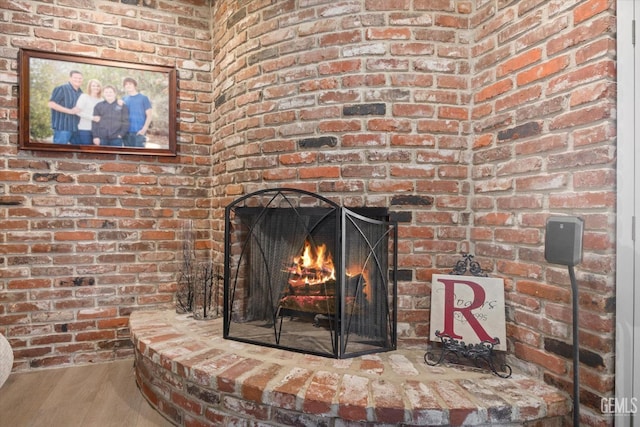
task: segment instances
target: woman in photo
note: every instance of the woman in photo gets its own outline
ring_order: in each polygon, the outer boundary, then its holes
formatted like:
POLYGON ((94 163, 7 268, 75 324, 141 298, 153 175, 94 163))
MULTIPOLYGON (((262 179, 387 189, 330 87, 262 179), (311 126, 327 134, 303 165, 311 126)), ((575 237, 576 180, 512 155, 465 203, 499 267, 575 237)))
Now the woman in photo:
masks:
POLYGON ((94 116, 94 109, 97 104, 102 101, 102 85, 97 79, 90 79, 86 88, 86 93, 81 94, 75 106, 80 109, 78 115, 80 119, 78 126, 78 133, 77 144, 82 145, 90 145, 93 143, 92 130, 92 123, 99 120, 99 116, 94 116))

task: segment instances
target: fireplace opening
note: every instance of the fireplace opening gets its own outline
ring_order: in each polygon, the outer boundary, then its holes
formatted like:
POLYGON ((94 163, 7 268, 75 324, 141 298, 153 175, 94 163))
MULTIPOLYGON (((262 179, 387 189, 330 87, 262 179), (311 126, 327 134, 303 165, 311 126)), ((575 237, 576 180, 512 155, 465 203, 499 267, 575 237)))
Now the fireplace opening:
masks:
POLYGON ((347 209, 317 194, 295 189, 278 188, 258 191, 235 200, 225 209, 224 333, 224 338, 322 356, 341 358, 396 349, 397 299, 397 224, 389 219, 387 208, 367 208, 347 209))

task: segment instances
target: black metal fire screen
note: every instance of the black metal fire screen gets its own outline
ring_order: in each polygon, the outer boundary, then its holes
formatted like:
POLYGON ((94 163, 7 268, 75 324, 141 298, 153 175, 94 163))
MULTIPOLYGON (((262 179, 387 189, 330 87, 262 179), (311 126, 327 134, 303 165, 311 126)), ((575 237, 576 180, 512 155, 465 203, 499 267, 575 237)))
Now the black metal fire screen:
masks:
POLYGON ((278 188, 259 191, 239 198, 225 208, 224 338, 256 344, 329 357, 343 358, 396 349, 397 300, 397 223, 389 221, 387 209, 381 208, 347 209, 317 194, 297 189, 278 188))

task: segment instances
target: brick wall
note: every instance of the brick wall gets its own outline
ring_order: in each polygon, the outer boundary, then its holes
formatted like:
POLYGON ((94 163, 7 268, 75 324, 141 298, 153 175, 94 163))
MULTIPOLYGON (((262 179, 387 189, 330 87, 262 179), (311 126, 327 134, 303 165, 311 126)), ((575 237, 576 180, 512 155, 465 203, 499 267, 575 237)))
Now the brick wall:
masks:
POLYGON ((583 422, 599 425, 599 397, 613 393, 614 328, 615 130, 615 50, 613 1, 589 0, 570 2, 508 1, 265 1, 151 1, 151 7, 125 5, 112 1, 85 2, 56 0, 51 5, 33 1, 2 2, 0 32, 1 220, 0 330, 9 336, 18 356, 16 369, 107 359, 130 354, 126 318, 132 309, 171 305, 175 284, 181 222, 195 219, 203 252, 210 248, 217 263, 222 260, 223 206, 240 195, 265 187, 292 186, 320 193, 348 206, 388 206, 400 222, 399 345, 425 345, 428 332, 430 275, 450 270, 460 251, 471 251, 490 274, 506 279, 509 360, 512 365, 570 392, 571 384, 571 296, 567 269, 543 261, 544 224, 550 214, 574 214, 585 218, 584 260, 576 270, 580 288, 583 422), (18 152, 17 147, 16 57, 20 46, 177 66, 179 74, 178 158, 18 152), (72 194, 80 183, 90 194, 72 194), (129 183, 141 176, 146 184, 129 183))
POLYGON ((473 187, 471 239, 476 252, 496 274, 507 277, 508 331, 510 347, 516 357, 529 363, 527 369, 544 377, 547 382, 570 392, 572 385, 572 322, 570 285, 566 267, 546 265, 543 251, 543 227, 549 214, 580 215, 585 221, 584 258, 577 271, 580 305, 581 399, 585 424, 601 424, 600 409, 600 397, 612 394, 614 378, 614 286, 615 130, 614 115, 615 106, 614 15, 610 1, 583 1, 572 4, 561 2, 536 6, 534 2, 516 2, 489 15, 488 7, 478 11, 474 46, 471 56, 474 70, 471 84, 473 103, 473 132, 471 162, 473 187))
POLYGON ((320 193, 348 206, 388 206, 400 222, 399 345, 424 345, 429 328, 429 292, 432 273, 449 271, 460 251, 471 251, 490 274, 506 279, 509 360, 518 368, 571 392, 571 291, 566 267, 548 265, 544 259, 544 227, 550 214, 580 215, 586 222, 583 263, 576 269, 580 288, 580 324, 583 421, 600 424, 600 396, 610 396, 613 390, 614 330, 614 219, 615 135, 614 15, 611 1, 545 2, 519 1, 360 1, 338 2, 217 2, 214 26, 214 158, 214 199, 226 202, 244 193, 267 187, 291 186, 320 193))
POLYGON ((151 1, 149 6, 132 6, 110 1, 56 0, 52 2, 0 0, 0 332, 9 338, 15 354, 15 372, 35 368, 100 361, 133 355, 128 328, 128 316, 133 310, 173 306, 183 223, 192 220, 200 235, 199 246, 205 252, 210 246, 210 217, 211 155, 210 120, 212 81, 211 9, 208 1, 151 1), (136 63, 155 64, 176 67, 179 76, 178 111, 178 157, 18 151, 18 87, 17 62, 19 48, 79 54, 136 63))

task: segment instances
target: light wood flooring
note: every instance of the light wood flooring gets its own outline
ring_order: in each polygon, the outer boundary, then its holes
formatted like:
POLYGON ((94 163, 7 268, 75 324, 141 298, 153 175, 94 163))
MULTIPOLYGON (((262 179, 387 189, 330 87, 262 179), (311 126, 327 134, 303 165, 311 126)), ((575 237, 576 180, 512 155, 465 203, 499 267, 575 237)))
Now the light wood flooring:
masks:
POLYGON ((132 358, 113 362, 74 367, 53 369, 22 373, 12 373, 0 390, 0 427, 79 427, 168 427, 173 425, 150 406, 136 386, 132 358))

